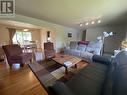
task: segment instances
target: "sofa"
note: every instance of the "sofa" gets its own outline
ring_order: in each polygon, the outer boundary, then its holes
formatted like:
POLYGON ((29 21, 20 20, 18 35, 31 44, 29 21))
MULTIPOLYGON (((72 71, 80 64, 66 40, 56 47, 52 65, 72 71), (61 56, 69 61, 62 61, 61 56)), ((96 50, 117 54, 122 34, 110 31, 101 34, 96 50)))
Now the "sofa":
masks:
POLYGON ((70 80, 65 83, 64 83, 60 81, 56 81, 53 85, 49 87, 49 91, 54 95, 127 95, 127 51, 122 51, 114 58, 107 57, 96 55, 94 55, 92 59, 93 61, 93 63, 91 63, 86 67, 84 68, 70 79, 70 80))
POLYGON ((86 41, 82 42, 84 41, 77 42, 79 41, 71 41, 69 46, 64 48, 64 54, 66 54, 76 56, 82 59, 87 61, 91 61, 94 54, 95 55, 101 55, 102 45, 103 45, 102 42, 97 40, 97 41, 92 42, 86 41))

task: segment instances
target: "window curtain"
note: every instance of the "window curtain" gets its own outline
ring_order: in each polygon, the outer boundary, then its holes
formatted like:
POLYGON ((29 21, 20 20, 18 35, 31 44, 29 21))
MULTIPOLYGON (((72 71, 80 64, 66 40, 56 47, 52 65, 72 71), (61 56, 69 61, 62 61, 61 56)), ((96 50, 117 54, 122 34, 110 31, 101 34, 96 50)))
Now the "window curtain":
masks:
POLYGON ((13 44, 13 38, 16 32, 16 29, 12 28, 8 28, 9 34, 9 44, 13 44))

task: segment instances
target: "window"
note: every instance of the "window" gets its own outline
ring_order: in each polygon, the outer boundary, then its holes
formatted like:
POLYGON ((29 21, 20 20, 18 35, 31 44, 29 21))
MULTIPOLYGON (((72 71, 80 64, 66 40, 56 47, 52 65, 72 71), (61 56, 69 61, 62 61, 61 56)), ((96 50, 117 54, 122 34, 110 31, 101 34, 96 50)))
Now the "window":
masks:
POLYGON ((32 37, 31 32, 27 32, 17 31, 16 32, 13 38, 13 43, 15 44, 19 44, 20 42, 21 45, 24 44, 25 41, 31 41, 32 39, 32 37))

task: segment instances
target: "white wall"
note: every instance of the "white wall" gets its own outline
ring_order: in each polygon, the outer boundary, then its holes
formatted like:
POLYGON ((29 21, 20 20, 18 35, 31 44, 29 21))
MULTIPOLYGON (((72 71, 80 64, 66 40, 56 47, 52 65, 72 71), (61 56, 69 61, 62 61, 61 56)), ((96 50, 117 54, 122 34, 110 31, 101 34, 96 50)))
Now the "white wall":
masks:
MULTIPOLYGON (((16 15, 15 18, 11 18, 7 20, 12 20, 21 22, 28 23, 35 25, 40 26, 44 28, 46 28, 46 30, 48 30, 53 31, 54 35, 54 39, 52 39, 56 41, 54 41, 56 46, 56 50, 59 51, 62 47, 63 49, 64 43, 68 43, 68 41, 73 40, 79 40, 81 39, 80 36, 77 35, 81 34, 78 32, 81 32, 75 29, 71 28, 56 24, 52 23, 37 19, 25 16, 20 15, 16 15), (73 35, 71 39, 70 40, 67 36, 67 33, 72 33, 72 35, 73 35)), ((46 36, 44 32, 45 30, 42 29, 41 31, 43 31, 41 34, 41 40, 45 41, 45 38, 46 36)))
POLYGON ((126 38, 125 38, 127 41, 127 24, 126 27, 126 38))
MULTIPOLYGON (((7 28, 11 26, 0 25, 0 44, 9 44, 9 32, 7 28)), ((29 31, 32 33, 32 40, 34 41, 38 40, 39 44, 40 42, 40 31, 36 30, 29 31)))
POLYGON ((47 42, 47 31, 50 31, 50 36, 51 40, 50 41, 54 43, 54 47, 56 47, 56 33, 52 30, 44 28, 40 30, 41 36, 40 34, 41 44, 42 50, 44 47, 44 43, 47 42))
POLYGON ((40 39, 41 37, 42 48, 43 50, 44 45, 43 47, 44 42, 47 42, 47 37, 46 39, 47 33, 47 31, 50 31, 51 35, 51 42, 53 42, 56 50, 58 53, 61 49, 62 48, 66 45, 67 45, 71 42, 69 41, 76 41, 80 40, 80 37, 78 32, 65 30, 66 29, 62 30, 53 30, 44 28, 39 31, 41 31, 41 35, 40 39), (72 33, 72 37, 70 38, 68 38, 68 33, 72 33))
POLYGON ((56 45, 59 50, 61 47, 62 45, 62 47, 66 44, 67 46, 70 42, 71 41, 76 41, 81 39, 78 37, 78 33, 80 32, 70 30, 69 32, 67 29, 61 30, 57 29, 56 32, 56 45), (72 37, 70 38, 68 37, 68 33, 72 33, 72 37))
POLYGON ((7 28, 5 27, 7 26, 4 26, 0 25, 0 44, 8 44, 9 42, 9 33, 7 28))
POLYGON ((111 26, 99 27, 88 29, 87 28, 86 36, 86 40, 94 41, 96 38, 102 34, 102 32, 106 31, 109 32, 113 32, 114 34, 114 35, 105 39, 104 51, 108 53, 113 53, 114 49, 118 49, 119 48, 122 41, 123 40, 125 39, 126 31, 126 26, 124 25, 118 25, 120 26, 116 25, 118 26, 111 26))

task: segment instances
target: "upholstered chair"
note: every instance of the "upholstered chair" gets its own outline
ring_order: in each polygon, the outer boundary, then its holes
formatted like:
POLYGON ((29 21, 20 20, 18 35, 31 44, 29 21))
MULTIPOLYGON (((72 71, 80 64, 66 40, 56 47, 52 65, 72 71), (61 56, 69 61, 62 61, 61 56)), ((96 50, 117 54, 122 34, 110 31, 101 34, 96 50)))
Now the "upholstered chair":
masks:
POLYGON ((8 45, 2 46, 3 49, 6 55, 7 60, 9 65, 10 65, 11 68, 12 66, 12 64, 16 64, 19 63, 22 68, 24 64, 25 63, 32 60, 32 53, 26 53, 22 52, 22 49, 19 45, 15 44, 13 45, 8 45))
POLYGON ((55 56, 55 52, 53 43, 51 42, 46 42, 48 43, 44 43, 44 50, 45 58, 46 60, 54 57, 55 56))

